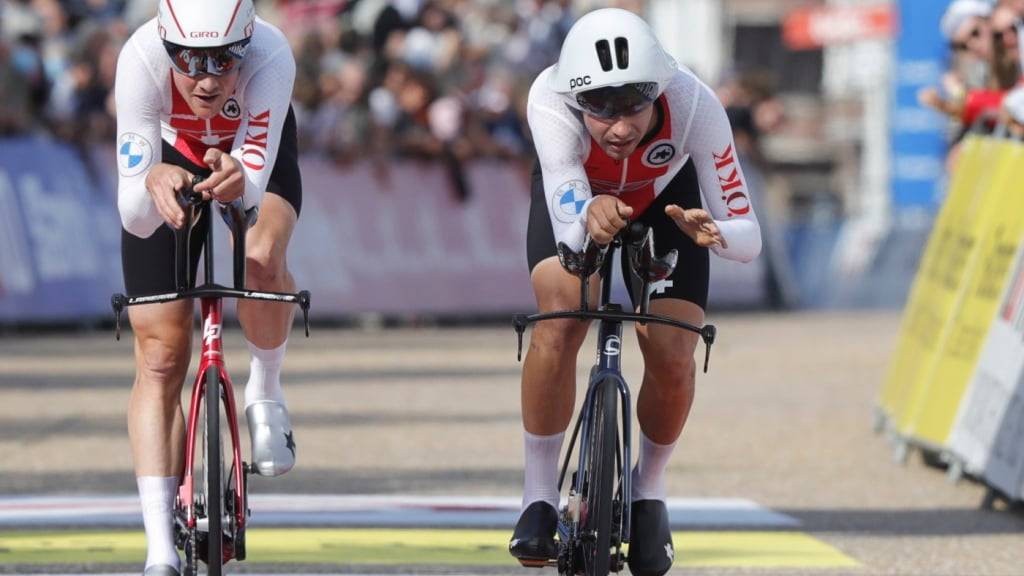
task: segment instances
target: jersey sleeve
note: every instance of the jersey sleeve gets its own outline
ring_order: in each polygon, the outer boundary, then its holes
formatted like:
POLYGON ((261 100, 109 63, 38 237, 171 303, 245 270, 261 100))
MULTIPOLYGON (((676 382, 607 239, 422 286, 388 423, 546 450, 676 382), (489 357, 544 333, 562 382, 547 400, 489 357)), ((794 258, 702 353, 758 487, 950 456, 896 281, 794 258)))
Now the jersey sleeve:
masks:
POLYGON ((718 226, 727 248, 714 246, 713 251, 721 257, 742 262, 752 261, 761 251, 762 241, 760 229, 750 198, 749 190, 739 162, 730 124, 723 106, 709 89, 702 85, 697 92, 698 101, 684 147, 694 161, 705 206, 718 226))
POLYGON ((245 106, 244 117, 232 147, 231 155, 242 164, 245 180, 244 202, 246 209, 259 204, 266 189, 272 172, 281 139, 284 122, 291 99, 296 69, 294 58, 287 43, 282 43, 253 75, 245 89, 245 106))
POLYGON ((565 105, 535 94, 539 88, 535 85, 528 102, 528 120, 537 152, 541 170, 546 203, 556 242, 564 242, 572 249, 577 251, 582 248, 586 233, 585 219, 586 209, 593 196, 582 160, 579 131, 552 106, 565 105))
POLYGON ((160 119, 162 96, 158 86, 132 37, 124 46, 119 56, 116 70, 115 93, 117 128, 116 150, 118 170, 118 207, 123 227, 130 233, 141 238, 150 237, 163 223, 163 219, 149 195, 145 185, 145 181, 150 169, 162 161, 160 119))

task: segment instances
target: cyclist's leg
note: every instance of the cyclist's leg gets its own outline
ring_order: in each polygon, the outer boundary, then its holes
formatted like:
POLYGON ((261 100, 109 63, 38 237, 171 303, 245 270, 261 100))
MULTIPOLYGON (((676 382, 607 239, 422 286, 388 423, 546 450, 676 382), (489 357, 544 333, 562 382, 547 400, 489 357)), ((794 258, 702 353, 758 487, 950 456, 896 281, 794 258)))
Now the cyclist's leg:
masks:
MULTIPOLYGON (((537 323, 533 329, 523 368, 521 396, 524 429, 525 461, 523 510, 513 535, 510 550, 514 556, 525 561, 547 559, 555 554, 554 534, 557 524, 558 488, 558 460, 565 431, 571 419, 575 400, 575 370, 577 353, 586 336, 588 324, 577 320, 551 320, 537 323)), ((580 282, 562 268, 557 258, 553 232, 544 197, 539 170, 535 168, 528 236, 528 256, 531 273, 531 281, 539 311, 544 312, 577 308, 579 303, 580 282)), ((591 302, 596 301, 598 285, 594 281, 591 302)))
MULTIPOLYGON (((132 307, 128 310, 135 341, 136 376, 128 406, 128 429, 147 538, 147 567, 167 565, 177 568, 180 564, 174 544, 172 517, 174 498, 182 465, 184 424, 180 403, 181 387, 189 364, 192 315, 192 302, 177 302, 132 307)), ((139 238, 122 231, 122 259, 126 292, 132 296, 173 291, 175 287, 174 266, 175 249, 173 232, 163 225, 149 238, 139 238)), ((193 230, 191 250, 193 277, 209 220, 204 216, 193 230)))
POLYGON ((128 429, 147 542, 146 569, 164 565, 180 570, 180 562, 175 546, 173 523, 174 499, 183 463, 184 423, 180 402, 182 385, 189 362, 192 309, 190 300, 163 304, 152 304, 129 309, 129 315, 135 338, 136 376, 130 397, 128 411, 128 429))
POLYGON ((180 394, 190 359, 192 316, 192 301, 178 301, 165 304, 154 304, 132 307, 128 311, 135 339, 136 375, 129 402, 128 413, 128 427, 136 476, 178 476, 182 470, 184 422, 181 409, 180 394))
MULTIPOLYGON (((238 315, 251 355, 250 377, 245 390, 245 403, 253 450, 253 462, 261 474, 271 476, 283 474, 292 468, 295 460, 294 439, 280 383, 280 372, 294 313, 294 307, 278 303, 241 300, 238 304, 238 315)), ((268 191, 263 197, 257 222, 248 232, 246 242, 246 284, 249 289, 279 292, 295 292, 295 282, 287 267, 286 251, 301 208, 301 180, 298 169, 295 122, 293 112, 289 109, 268 191)))
MULTIPOLYGON (((637 399, 637 418, 641 430, 638 462, 633 471, 632 494, 633 501, 630 555, 630 571, 637 576, 662 575, 671 568, 674 555, 665 499, 664 471, 688 416, 694 398, 695 372, 694 353, 699 337, 691 332, 669 327, 649 324, 637 327, 638 340, 645 363, 644 377, 637 399)), ((654 232, 655 247, 659 255, 675 248, 679 254, 676 269, 667 280, 653 287, 650 305, 651 312, 698 325, 703 323, 708 287, 709 251, 696 245, 680 231, 664 213, 665 205, 674 204, 687 208, 700 206, 699 189, 692 162, 687 164, 642 217, 654 232)))
MULTIPOLYGON (((637 325, 636 329, 645 363, 644 377, 637 401, 638 420, 644 441, 663 446, 673 445, 683 428, 693 397, 695 366, 693 355, 699 336, 691 332, 660 325, 637 325)), ((666 205, 675 204, 687 208, 700 207, 699 188, 693 162, 688 162, 640 219, 653 230, 655 248, 659 255, 674 249, 678 251, 677 265, 672 275, 666 280, 652 287, 650 306, 652 312, 698 325, 703 323, 707 299, 709 267, 709 254, 707 249, 699 247, 680 231, 664 212, 666 205)), ((634 494, 650 489, 657 493, 652 495, 663 499, 662 489, 642 482, 634 485, 634 494)), ((635 284, 629 287, 635 303, 638 296, 635 284)), ((646 454, 641 448, 641 458, 646 454)))

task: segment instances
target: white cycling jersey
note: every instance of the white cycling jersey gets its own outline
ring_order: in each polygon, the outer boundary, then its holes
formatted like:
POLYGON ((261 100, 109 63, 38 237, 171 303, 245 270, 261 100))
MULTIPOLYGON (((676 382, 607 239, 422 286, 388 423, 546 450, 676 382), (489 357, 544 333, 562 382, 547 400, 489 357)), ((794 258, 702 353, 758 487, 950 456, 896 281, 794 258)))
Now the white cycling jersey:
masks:
POLYGON ((533 83, 528 100, 528 119, 540 163, 548 209, 556 239, 577 250, 581 248, 586 232, 586 209, 594 194, 614 194, 634 209, 634 218, 639 216, 665 188, 689 159, 693 160, 698 175, 703 205, 714 218, 728 248, 714 247, 714 252, 723 258, 744 262, 754 259, 761 250, 760 229, 738 159, 730 125, 723 106, 711 90, 691 72, 681 67, 657 101, 664 115, 653 136, 645 139, 630 156, 621 161, 610 158, 592 138, 583 122, 582 113, 568 104, 568 97, 549 89, 547 78, 553 67, 543 71, 533 83))
POLYGON ((171 145, 198 167, 204 167, 203 157, 209 148, 217 148, 231 154, 240 163, 245 179, 244 201, 246 208, 258 205, 267 186, 275 162, 283 125, 290 104, 295 74, 295 61, 286 38, 276 27, 258 18, 244 61, 240 64, 238 81, 234 92, 226 102, 220 114, 210 119, 202 119, 193 114, 187 102, 173 85, 171 64, 161 41, 155 18, 139 28, 127 41, 118 58, 115 92, 117 115, 118 205, 124 229, 142 239, 153 234, 164 223, 145 187, 145 180, 150 168, 162 161, 161 141, 171 145))

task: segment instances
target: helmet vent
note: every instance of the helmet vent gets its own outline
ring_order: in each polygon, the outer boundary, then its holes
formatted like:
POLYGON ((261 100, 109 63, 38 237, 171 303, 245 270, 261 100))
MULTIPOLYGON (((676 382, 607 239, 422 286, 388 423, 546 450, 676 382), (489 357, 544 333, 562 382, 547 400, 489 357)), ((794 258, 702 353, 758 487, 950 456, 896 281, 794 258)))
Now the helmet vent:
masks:
POLYGON ((613 66, 610 46, 608 40, 602 39, 595 43, 597 54, 601 67, 604 72, 608 72, 612 70, 613 66))
POLYGON ((622 37, 617 37, 614 42, 615 46, 615 51, 618 67, 623 70, 627 69, 629 65, 629 51, 627 38, 622 37))

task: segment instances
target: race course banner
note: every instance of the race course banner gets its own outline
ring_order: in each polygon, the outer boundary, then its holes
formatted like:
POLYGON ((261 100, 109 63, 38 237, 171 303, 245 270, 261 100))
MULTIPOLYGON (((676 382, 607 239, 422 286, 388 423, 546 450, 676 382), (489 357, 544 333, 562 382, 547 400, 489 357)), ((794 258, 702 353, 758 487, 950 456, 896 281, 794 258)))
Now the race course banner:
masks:
POLYGON ((1016 250, 1014 267, 1002 295, 997 315, 988 334, 966 396, 960 406, 949 440, 949 449, 963 464, 966 472, 984 477, 989 484, 1018 499, 1024 499, 1024 244, 1016 250))
POLYGON ((987 161, 1001 148, 994 139, 969 137, 963 142, 947 198, 937 218, 912 287, 896 348, 881 391, 880 405, 889 418, 890 426, 897 430, 904 429, 922 392, 925 374, 936 358, 946 326, 951 317, 957 297, 966 277, 966 268, 985 214, 983 203, 996 177, 996 170, 986 169, 987 161))
POLYGON ((941 445, 947 441, 958 408, 978 359, 982 344, 993 322, 1012 262, 1024 232, 1024 194, 1019 193, 1020 182, 1024 182, 1024 144, 1003 142, 999 151, 992 159, 995 177, 983 201, 984 211, 980 227, 958 241, 963 245, 972 242, 965 266, 966 283, 962 284, 951 318, 944 330, 936 356, 930 368, 923 372, 920 393, 904 433, 926 444, 941 445))
MULTIPOLYGON (((514 162, 481 159, 463 165, 458 175, 470 194, 463 200, 455 193, 453 173, 437 162, 394 161, 383 170, 368 161, 342 166, 309 155, 300 161, 303 185, 303 208, 288 249, 288 265, 299 287, 312 291, 312 320, 328 320, 378 314, 394 317, 487 317, 536 310, 526 258, 526 234, 530 201, 529 168, 514 162)), ((111 318, 110 296, 123 290, 120 250, 121 227, 116 202, 116 154, 113 148, 97 148, 88 164, 72 148, 49 140, 0 140, 0 323, 89 322, 111 318)), ((751 306, 764 302, 764 262, 741 265, 716 259, 712 266, 713 306, 751 306)), ((218 281, 230 283, 231 259, 226 229, 218 220, 215 224, 218 281)))

